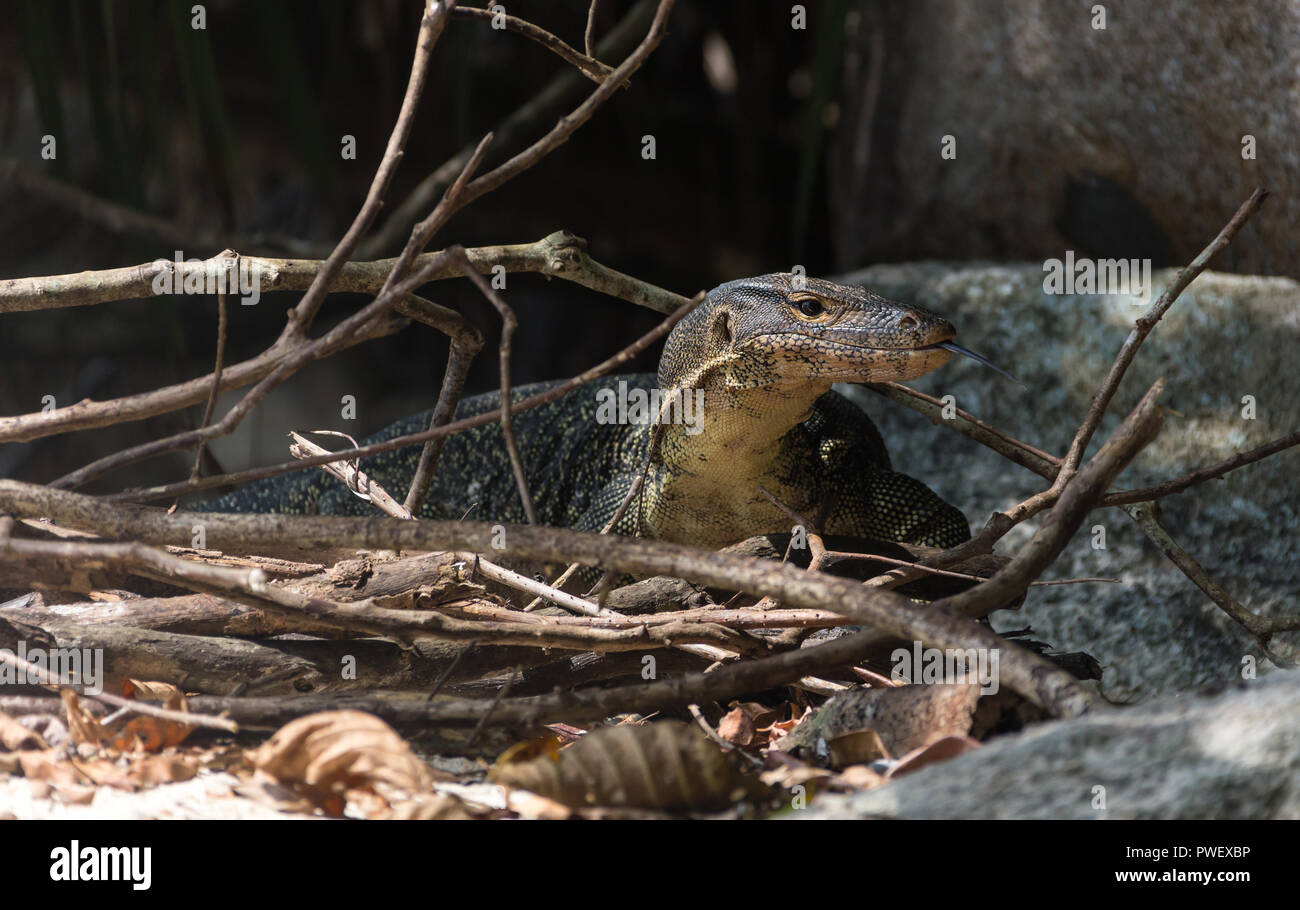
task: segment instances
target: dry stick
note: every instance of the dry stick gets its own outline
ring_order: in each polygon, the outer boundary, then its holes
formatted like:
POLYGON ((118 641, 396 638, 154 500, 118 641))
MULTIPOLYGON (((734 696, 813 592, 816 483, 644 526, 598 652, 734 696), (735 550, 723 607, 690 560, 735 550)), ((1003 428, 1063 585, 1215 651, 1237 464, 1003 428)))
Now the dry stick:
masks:
MULTIPOLYGON (((585 254, 585 240, 560 230, 536 242, 476 248, 464 252, 475 268, 484 273, 499 266, 508 272, 533 272, 569 281, 661 313, 674 313, 687 299, 598 263, 585 254)), ((152 282, 164 276, 180 281, 192 271, 227 265, 219 256, 204 263, 171 263, 165 260, 126 268, 0 282, 0 313, 62 307, 149 296, 152 282)), ((80 402, 48 412, 0 418, 0 442, 25 442, 57 434, 140 420, 200 403, 211 393, 212 377, 210 372, 192 380, 105 402, 80 402)), ((321 267, 320 260, 252 260, 270 290, 306 290, 321 267)), ((393 304, 396 310, 455 338, 466 332, 482 342, 458 313, 411 294, 393 304)), ((267 351, 222 371, 222 391, 240 388, 269 375, 292 344, 281 336, 267 351)), ((396 264, 396 259, 365 263, 347 263, 329 290, 377 294, 396 264)), ((361 337, 347 338, 317 353, 321 357, 404 328, 407 322, 391 316, 361 330, 361 337)), ((460 265, 448 265, 441 251, 416 257, 421 269, 427 266, 429 280, 461 277, 460 265)))
MULTIPOLYGON (((411 264, 450 217, 452 203, 460 196, 468 179, 475 173, 493 137, 489 132, 480 142, 466 164, 428 218, 416 225, 394 268, 385 283, 385 289, 410 268, 411 264)), ((482 337, 476 331, 468 339, 460 335, 452 337, 443 381, 430 421, 430 429, 445 425, 453 416, 462 394, 472 360, 482 346, 482 337)), ((440 438, 425 442, 405 502, 405 506, 411 515, 418 514, 426 496, 445 442, 440 438)), ((464 264, 468 261, 462 253, 458 263, 467 274, 464 264)))
MULTIPOLYGON (((453 337, 449 346, 448 357, 438 395, 429 423, 430 429, 437 429, 446 425, 453 417, 463 394, 472 362, 483 345, 483 338, 475 330, 471 342, 453 337)), ((415 472, 405 498, 405 505, 412 515, 418 514, 425 501, 446 441, 446 436, 428 440, 422 448, 415 472)))
POLYGON ((828 628, 853 624, 849 619, 826 610, 731 608, 708 607, 643 615, 626 615, 607 610, 595 616, 557 616, 543 617, 516 609, 482 602, 458 602, 439 608, 444 612, 471 617, 487 618, 504 622, 535 623, 544 619, 554 625, 611 628, 635 628, 643 625, 649 627, 680 622, 705 623, 736 629, 828 628))
POLYGON ((629 77, 640 68, 661 41, 666 31, 666 22, 675 0, 659 0, 659 4, 647 33, 631 54, 610 73, 576 109, 558 119, 545 135, 488 173, 474 180, 466 187, 453 211, 465 206, 531 168, 565 142, 594 115, 597 109, 628 81, 629 77))
POLYGON ((1100 423, 1128 369, 1145 339, 1186 288, 1208 265, 1215 255, 1228 245, 1239 231, 1260 207, 1267 196, 1267 191, 1260 187, 1243 203, 1213 241, 1176 275, 1144 315, 1139 317, 1115 358, 1102 384, 1094 395, 1084 419, 1072 440, 1058 475, 1049 489, 1017 506, 1009 515, 1014 520, 1022 520, 1040 511, 1052 502, 1078 467, 1088 444, 1100 423))
MULTIPOLYGON (((491 562, 474 553, 457 553, 456 557, 461 564, 474 566, 474 572, 512 588, 544 598, 560 606, 586 616, 624 619, 623 615, 491 562)), ((410 512, 400 505, 378 484, 372 483, 360 470, 336 464, 324 465, 326 472, 344 481, 352 490, 364 482, 371 503, 392 517, 404 520, 414 520, 410 512)), ((752 653, 761 648, 761 643, 739 634, 731 636, 723 634, 717 637, 727 644, 735 644, 734 652, 695 642, 682 642, 674 645, 682 650, 713 661, 734 659, 739 654, 752 653)), ((306 450, 324 451, 294 434, 300 446, 306 450)), ((634 624, 629 628, 643 628, 643 624, 634 624)), ((539 617, 529 616, 533 621, 539 617)))
MULTIPOLYGON (((613 68, 601 63, 593 58, 590 43, 585 55, 570 46, 552 33, 528 21, 509 15, 503 15, 505 28, 525 36, 551 51, 575 67, 586 77, 599 84, 613 72, 613 68)), ((454 11, 458 16, 491 21, 498 15, 491 10, 468 7, 460 7, 454 11)))
MULTIPOLYGON (((325 348, 339 344, 381 316, 399 299, 424 283, 424 275, 418 271, 413 277, 402 282, 343 320, 322 336, 309 342, 288 348, 278 365, 241 398, 217 424, 134 446, 101 458, 54 481, 52 485, 59 488, 74 488, 127 465, 173 451, 187 448, 200 442, 227 435, 277 386, 312 360, 317 359, 325 348)), ((187 489, 199 489, 214 485, 204 481, 190 480, 187 489)), ((454 255, 454 247, 440 254, 448 260, 454 255)))
POLYGON ((383 197, 402 157, 404 147, 415 120, 433 50, 456 4, 456 0, 444 0, 440 3, 425 5, 407 86, 397 120, 362 206, 350 227, 326 261, 304 296, 290 312, 285 331, 294 337, 302 337, 310 326, 323 303, 331 282, 342 266, 350 257, 383 205, 383 197))
MULTIPOLYGON (((581 75, 567 68, 556 76, 539 92, 495 125, 493 129, 505 148, 511 147, 546 129, 567 110, 569 97, 581 93, 585 87, 581 75)), ((388 218, 361 247, 362 258, 373 258, 400 243, 410 224, 414 223, 461 169, 473 149, 468 145, 426 176, 402 202, 398 204, 388 218)), ((617 24, 600 44, 599 56, 605 59, 621 59, 638 44, 653 15, 656 0, 639 0, 617 24)))
POLYGON ((1286 616, 1264 617, 1249 610, 1212 579, 1200 564, 1178 544, 1160 523, 1158 505, 1154 502, 1143 502, 1122 507, 1144 532, 1181 571, 1219 607, 1256 639, 1268 658, 1280 666, 1294 666, 1300 659, 1300 650, 1286 644, 1286 654, 1277 654, 1271 647, 1273 637, 1277 633, 1300 630, 1300 616, 1286 616))
POLYGON ((675 0, 660 0, 653 20, 645 36, 633 52, 572 112, 560 118, 546 135, 487 174, 470 183, 461 202, 461 207, 493 190, 534 165, 557 147, 565 142, 594 114, 597 109, 637 71, 662 40, 665 33, 667 21, 675 0))
MULTIPOLYGON (((1111 402, 1126 371, 1146 337, 1184 290, 1208 265, 1215 255, 1227 246, 1267 197, 1267 191, 1258 187, 1239 208, 1213 241, 1179 272, 1144 315, 1136 321, 1097 392, 1049 488, 1033 495, 1005 512, 994 512, 978 535, 962 544, 920 562, 924 566, 947 567, 969 556, 992 551, 993 546, 1015 526, 1051 506, 1075 471, 1085 449, 1111 402)), ((903 569, 892 571, 872 580, 871 584, 892 587, 922 577, 919 571, 903 569)), ((960 425, 946 421, 1014 461, 1040 473, 1037 468, 1012 456, 1011 450, 960 425)), ((1016 440, 1012 448, 1024 454, 1046 455, 1016 440)), ((903 396, 886 396, 925 412, 916 402, 920 393, 911 400, 903 396)), ((1009 436, 1001 442, 1013 442, 1009 436)))
MULTIPOLYGON (((831 610, 905 640, 920 639, 935 647, 978 647, 1002 649, 1003 680, 1035 703, 1054 713, 1073 713, 1083 709, 1094 697, 1062 670, 963 618, 938 610, 916 610, 909 600, 892 592, 875 590, 848 580, 805 572, 788 565, 753 560, 657 541, 533 526, 506 526, 513 555, 537 561, 576 561, 632 573, 672 575, 715 586, 778 599, 790 606, 831 610)), ((290 544, 311 548, 352 546, 371 549, 488 551, 496 525, 482 522, 402 522, 389 520, 268 515, 178 514, 169 516, 156 509, 108 504, 96 498, 0 479, 0 510, 24 517, 45 516, 70 525, 88 528, 108 537, 163 542, 189 539, 194 521, 204 525, 210 547, 249 549, 290 544)), ((1039 534, 1068 536, 1078 527, 1048 521, 1039 534)), ((1079 483, 1092 483, 1090 474, 1079 483)))
MULTIPOLYGON (((646 713, 696 703, 703 699, 721 701, 787 684, 817 669, 849 665, 868 657, 891 637, 866 630, 813 646, 754 660, 730 663, 706 674, 695 673, 638 684, 601 689, 588 689, 503 701, 492 714, 493 724, 519 726, 601 719, 620 712, 646 713)), ((435 705, 407 699, 376 697, 229 698, 201 696, 191 700, 195 707, 225 712, 246 726, 277 727, 294 718, 318 711, 352 708, 373 713, 394 725, 416 727, 439 725, 464 727, 478 724, 484 712, 483 699, 447 699, 435 705)))
POLYGON ((599 0, 591 0, 588 12, 586 26, 584 32, 584 45, 586 52, 587 58, 595 59, 595 28, 599 4, 599 0))
MULTIPOLYGON (((601 611, 597 605, 486 560, 474 553, 456 554, 460 563, 473 567, 473 571, 507 586, 543 597, 557 604, 589 616, 599 615, 601 611)), ((321 465, 324 471, 342 481, 354 492, 365 491, 362 497, 389 516, 403 520, 416 520, 408 509, 393 498, 380 484, 373 482, 357 467, 335 463, 321 465)), ((291 452, 296 456, 328 454, 325 449, 292 432, 295 442, 291 452)))
POLYGON ((884 397, 922 413, 935 425, 947 425, 993 450, 1019 465, 1052 481, 1057 476, 1062 459, 1034 447, 982 421, 964 410, 955 409, 955 418, 943 418, 944 403, 938 399, 896 382, 861 384, 884 397))
POLYGON ((500 399, 504 405, 500 409, 502 430, 517 487, 528 524, 539 524, 533 500, 528 486, 526 474, 514 431, 510 402, 512 398, 510 374, 511 368, 512 342, 518 323, 513 311, 496 292, 487 280, 464 261, 464 273, 501 315, 502 327, 499 344, 499 365, 500 399))
MULTIPOLYGON (((632 502, 644 486, 653 452, 663 432, 663 427, 660 422, 653 428, 646 458, 641 471, 634 479, 623 499, 613 514, 599 532, 608 535, 621 522, 632 502)), ((583 565, 575 562, 570 564, 552 584, 556 588, 562 588, 583 565)), ((524 612, 531 612, 540 606, 540 599, 535 599, 524 608, 524 612)), ((697 305, 705 299, 702 293, 697 295, 693 303, 697 305)), ((595 587, 600 588, 604 578, 595 587)))
MULTIPOLYGON (((218 324, 216 354, 211 389, 203 416, 200 422, 200 428, 208 426, 214 412, 224 364, 224 353, 227 336, 227 303, 225 293, 218 292, 218 324)), ((206 442, 200 442, 195 451, 195 459, 190 479, 198 479, 206 442)))
MULTIPOLYGON (((533 243, 495 246, 465 250, 474 268, 484 273, 498 267, 508 272, 531 272, 558 278, 670 315, 688 299, 599 264, 586 255, 584 240, 562 230, 533 243)), ((85 305, 152 295, 152 282, 168 277, 181 282, 192 272, 227 266, 221 256, 204 262, 179 264, 164 260, 127 268, 0 281, 0 313, 85 305)), ((203 402, 210 393, 211 374, 148 392, 100 402, 87 400, 50 411, 0 418, 0 441, 29 441, 47 436, 148 418, 203 402)), ((264 290, 306 290, 323 264, 317 260, 276 260, 243 258, 258 270, 264 290)), ((375 262, 348 262, 330 285, 331 291, 378 294, 398 260, 392 259, 375 262)), ((411 294, 393 304, 398 311, 454 337, 463 332, 473 332, 458 313, 411 294)), ((283 336, 262 354, 223 370, 222 391, 243 387, 266 377, 292 343, 283 336)), ((405 321, 390 317, 364 329, 360 338, 343 339, 337 347, 320 351, 322 357, 369 339, 389 335, 405 326, 405 321)), ((462 277, 461 265, 447 265, 441 251, 417 256, 418 267, 430 266, 429 281, 462 277)))
POLYGON ((467 740, 464 748, 467 753, 479 736, 491 717, 514 684, 519 674, 520 669, 517 665, 512 670, 504 685, 498 690, 487 710, 483 715, 467 740))
MULTIPOLYGON (((835 561, 875 561, 907 568, 915 567, 927 574, 951 577, 978 582, 983 581, 987 577, 923 566, 918 563, 871 553, 857 553, 845 551, 827 551, 823 554, 827 559, 835 561)), ((1031 586, 1055 586, 1086 583, 1123 583, 1123 579, 1106 577, 1077 577, 1070 578, 1034 581, 1031 586)))
MULTIPOLYGON (((210 394, 212 385, 211 372, 200 377, 151 391, 103 401, 86 400, 51 411, 42 422, 40 412, 0 418, 0 442, 28 441, 57 434, 139 420, 202 403, 210 394)), ((266 350, 250 359, 223 370, 221 391, 236 389, 260 380, 271 372, 291 345, 280 338, 266 350)), ((319 356, 323 357, 368 340, 392 334, 404 327, 406 321, 395 318, 378 322, 366 328, 359 336, 343 340, 338 346, 320 350, 319 356)))
POLYGON ((1126 505, 1152 501, 1178 493, 1196 484, 1221 477, 1227 473, 1280 452, 1300 445, 1300 430, 1249 451, 1232 456, 1216 464, 1193 471, 1181 477, 1146 488, 1112 493, 1103 498, 1102 505, 1126 505))
MULTIPOLYGON (((361 498, 370 502, 390 516, 408 520, 413 516, 380 485, 371 481, 367 474, 359 469, 359 464, 350 462, 346 464, 336 462, 320 466, 324 472, 342 481, 348 489, 361 498)), ((296 432, 290 432, 289 436, 293 441, 289 452, 295 459, 330 453, 326 449, 312 442, 296 432)), ((340 436, 347 435, 333 431, 316 430, 312 433, 340 436)))
MULTIPOLYGON (((223 475, 216 475, 196 481, 188 481, 155 487, 125 491, 106 497, 109 501, 121 501, 163 499, 181 492, 193 492, 213 487, 246 482, 318 466, 333 461, 366 457, 496 422, 500 419, 500 408, 472 417, 464 418, 441 427, 324 456, 320 456, 223 475)), ((688 302, 647 334, 596 366, 561 384, 523 400, 509 404, 512 414, 517 414, 557 399, 576 388, 625 364, 671 330, 696 305, 695 301, 688 302)))
POLYGON ((21 658, 6 649, 0 649, 0 662, 22 671, 37 680, 39 684, 53 689, 68 688, 86 698, 128 711, 176 723, 222 730, 234 733, 239 731, 238 723, 225 718, 172 710, 106 693, 88 693, 84 684, 76 684, 61 676, 57 677, 38 665, 21 658))
MULTIPOLYGON (((106 566, 218 596, 309 624, 316 631, 323 625, 347 632, 386 636, 400 642, 423 636, 446 640, 589 651, 635 651, 663 647, 687 647, 687 642, 710 647, 738 647, 738 635, 715 625, 687 622, 659 626, 626 628, 563 627, 534 616, 543 622, 529 624, 458 619, 438 612, 381 608, 368 599, 344 603, 299 593, 288 586, 270 585, 263 570, 232 569, 179 558, 140 543, 98 543, 12 539, 0 544, 0 551, 29 561, 74 562, 91 566, 106 566)), ((748 648, 750 654, 764 649, 748 648)))
POLYGON ((1123 468, 1157 435, 1163 420, 1163 413, 1157 403, 1164 388, 1164 379, 1156 381, 1092 459, 1073 476, 1033 537, 990 580, 940 601, 950 610, 966 614, 974 605, 996 601, 1006 604, 1024 594, 1030 582, 1054 561, 1079 525, 1123 468))
MULTIPOLYGON (((306 342, 305 335, 327 294, 330 284, 367 230, 382 205, 384 193, 394 174, 415 117, 433 48, 442 32, 455 0, 425 8, 407 88, 399 114, 384 154, 362 206, 350 227, 316 275, 307 291, 294 309, 290 310, 282 338, 294 345, 283 362, 240 400, 217 425, 201 427, 196 433, 182 434, 127 449, 101 459, 56 481, 59 486, 77 486, 109 471, 145 458, 229 434, 256 405, 282 381, 313 358, 310 354, 321 350, 325 338, 346 338, 367 323, 380 316, 393 301, 391 284, 388 292, 316 341, 306 342), (187 436, 191 442, 180 443, 187 436)), ((464 190, 464 182, 459 180, 452 189, 464 190)), ((219 380, 213 380, 213 395, 219 387, 219 380)))
MULTIPOLYGON (((221 254, 208 259, 178 262, 161 259, 132 266, 59 275, 0 280, 0 314, 94 305, 128 299, 157 299, 153 285, 181 286, 200 277, 206 284, 208 276, 229 267, 228 254, 221 254)), ((667 315, 675 310, 686 298, 597 263, 586 254, 586 240, 561 229, 531 243, 493 245, 466 249, 466 254, 475 269, 486 274, 499 269, 508 273, 529 272, 562 279, 667 315)), ((324 264, 322 260, 240 256, 245 268, 257 274, 261 291, 307 291, 324 264)), ((330 283, 330 291, 375 295, 381 291, 398 260, 348 261, 330 283)), ((446 266, 429 274, 432 281, 463 277, 459 267, 446 266)), ((438 255, 431 251, 416 258, 414 266, 419 267, 438 255)), ((8 440, 8 429, 0 429, 0 441, 8 440)), ((188 404, 203 401, 200 395, 188 404)))

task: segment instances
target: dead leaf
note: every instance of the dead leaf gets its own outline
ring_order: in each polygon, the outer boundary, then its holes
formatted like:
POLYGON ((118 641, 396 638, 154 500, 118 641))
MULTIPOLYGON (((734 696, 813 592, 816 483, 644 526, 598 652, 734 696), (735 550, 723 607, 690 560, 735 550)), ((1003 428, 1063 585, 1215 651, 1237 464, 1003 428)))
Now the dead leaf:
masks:
POLYGON ((981 747, 981 743, 967 736, 960 735, 944 737, 912 751, 900 758, 896 764, 889 769, 886 776, 890 779, 914 772, 928 765, 945 761, 981 747))
POLYGON ((69 730, 74 744, 100 745, 112 735, 86 707, 79 696, 72 689, 63 688, 59 693, 65 708, 69 730))
POLYGON ((132 765, 130 772, 139 785, 153 785, 185 781, 195 777, 198 772, 199 761, 197 757, 177 755, 152 755, 143 757, 132 765))
POLYGON ((395 731, 378 717, 355 709, 317 713, 291 721, 274 734, 265 744, 248 754, 249 761, 258 771, 315 799, 319 797, 318 805, 330 806, 333 814, 341 814, 340 794, 351 788, 370 789, 379 781, 409 793, 426 792, 432 781, 429 770, 395 731))
POLYGON ((7 751, 15 751, 33 749, 44 749, 48 747, 41 737, 5 713, 0 713, 0 747, 7 751))
POLYGON ((757 732, 752 717, 743 707, 736 707, 727 713, 718 724, 717 732, 720 738, 737 746, 744 747, 752 744, 757 732))
POLYGON ((528 790, 574 808, 597 805, 672 810, 721 808, 745 796, 746 785, 724 754, 694 727, 674 720, 636 726, 607 727, 593 731, 553 757, 545 756, 526 762, 494 766, 487 777, 492 782, 528 790))

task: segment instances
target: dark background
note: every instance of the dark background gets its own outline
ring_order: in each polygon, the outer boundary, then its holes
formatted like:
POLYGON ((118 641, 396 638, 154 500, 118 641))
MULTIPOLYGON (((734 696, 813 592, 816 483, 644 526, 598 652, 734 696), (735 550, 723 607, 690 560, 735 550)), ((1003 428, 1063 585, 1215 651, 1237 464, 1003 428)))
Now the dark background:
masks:
MULTIPOLYGON (((1141 4, 1113 5, 1109 32, 1088 30, 1088 3, 1027 23, 1018 4, 824 0, 807 3, 807 29, 791 28, 791 3, 680 0, 671 17, 668 35, 644 68, 569 141, 537 167, 461 212, 430 246, 532 242, 562 227, 586 238, 597 261, 684 294, 737 277, 803 265, 811 275, 916 258, 1029 260, 1074 248, 1082 254, 1150 256, 1156 267, 1180 262, 1214 234, 1184 218, 1180 205, 1218 226, 1236 205, 1156 191, 1139 154, 1110 165, 1134 134, 1124 119, 1201 87, 1154 79, 1126 101, 1115 87, 1114 123, 1091 117, 1083 161, 1063 160, 1043 112, 1071 110, 1036 67, 1049 58, 1071 85, 1107 85, 1124 63, 1169 46, 1149 18, 1124 17, 1141 4), (951 129, 961 137, 966 178, 1008 205, 1000 212, 961 183, 915 174, 918 161, 938 161, 938 137, 951 129), (1026 133, 979 131, 1003 96, 975 82, 983 76, 1028 92, 1009 115, 1026 133), (932 91, 948 98, 972 92, 949 122, 925 122, 932 91), (974 14, 994 40, 985 57, 956 46, 974 14), (1036 27, 1095 63, 1074 74, 1065 55, 1043 51, 1036 27), (1141 42, 1120 57, 1095 44, 1106 40, 1141 42), (655 136, 657 159, 642 159, 641 138, 655 136)), ((23 277, 125 266, 173 256, 206 257, 222 249, 192 238, 220 233, 289 235, 326 249, 341 236, 361 203, 400 105, 418 24, 419 4, 410 0, 286 2, 231 0, 207 3, 207 30, 190 29, 190 3, 21 0, 0 8, 0 151, 6 159, 109 200, 176 222, 175 243, 109 230, 14 183, 0 183, 0 277, 23 277), (58 137, 58 160, 40 160, 40 136, 58 137), (340 137, 357 137, 357 159, 340 160, 340 137)), ((139 392, 210 371, 215 341, 215 299, 179 296, 0 317, 0 414, 31 413, 52 393, 61 404, 139 392)), ((418 181, 466 144, 474 142, 555 78, 567 78, 569 110, 593 87, 550 53, 520 35, 455 18, 437 48, 420 116, 388 198, 390 213, 418 181)), ((283 428, 337 427, 340 395, 356 395, 359 419, 345 428, 359 436, 432 404, 443 369, 446 341, 415 325, 397 336, 361 346, 299 372, 214 451, 225 469, 283 459, 283 428)), ((513 375, 517 383, 572 375, 654 326, 657 315, 556 280, 512 275, 506 296, 521 318, 513 375)), ((198 407, 145 421, 0 448, 0 474, 43 482, 125 445, 195 426, 198 407)), ((253 355, 274 338, 297 294, 268 294, 255 308, 232 305, 227 364, 253 355)), ((465 282, 442 282, 425 294, 468 315, 490 337, 467 391, 494 389, 496 316, 465 282)), ((581 48, 587 3, 515 0, 507 8, 581 48)), ((1295 274, 1289 245, 1269 250, 1252 224, 1222 267, 1295 274)), ((1216 167, 1229 169, 1224 199, 1243 199, 1260 174, 1232 159, 1245 124, 1224 123, 1216 167)), ((188 456, 174 456, 119 471, 101 489, 176 480, 188 470, 188 456)), ((1235 44, 1202 38, 1212 59, 1254 53, 1248 39, 1271 31, 1267 3, 1260 3, 1235 44)), ((545 133, 559 112, 489 155, 488 167, 545 133)), ((322 330, 360 305, 360 298, 334 295, 316 323, 322 330)), ((633 3, 603 0, 598 34, 606 36, 633 3)), ((287 255, 254 242, 238 252, 287 255)), ((1200 123, 1207 114, 1184 102, 1186 116, 1200 123)), ((634 365, 652 371, 657 350, 634 365)))

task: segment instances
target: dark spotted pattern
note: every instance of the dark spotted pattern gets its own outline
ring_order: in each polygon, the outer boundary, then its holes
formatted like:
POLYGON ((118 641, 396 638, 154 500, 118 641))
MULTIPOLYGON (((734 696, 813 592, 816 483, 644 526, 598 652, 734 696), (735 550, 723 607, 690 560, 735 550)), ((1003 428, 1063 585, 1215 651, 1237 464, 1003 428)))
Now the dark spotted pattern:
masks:
MULTIPOLYGON (((597 392, 625 380, 629 392, 683 384, 705 390, 703 432, 688 435, 681 426, 666 427, 643 494, 616 531, 717 547, 760 533, 788 530, 790 520, 757 491, 760 484, 809 518, 820 516, 827 532, 948 547, 970 536, 965 517, 912 477, 894 472, 880 434, 862 410, 828 388, 833 381, 909 379, 942 365, 949 354, 928 346, 953 337, 952 327, 931 312, 889 301, 865 291, 811 279, 796 289, 789 275, 771 275, 722 285, 674 330, 665 346, 658 375, 604 377, 551 403, 515 416, 516 434, 540 521, 552 525, 597 531, 608 521, 644 464, 651 428, 597 422, 597 392)), ((519 522, 525 519, 498 423, 450 436, 421 517, 519 522)), ((326 474, 304 473, 261 481, 199 507, 203 510, 373 516, 375 510, 326 474)), ((399 500, 404 497, 421 450, 418 445, 365 460, 361 468, 399 500)), ((378 441, 428 428, 427 411, 392 425, 365 442, 378 441)), ((496 408, 500 397, 494 392, 461 402, 458 419, 496 408)), ((544 382, 514 390, 516 401, 555 385, 544 382)))

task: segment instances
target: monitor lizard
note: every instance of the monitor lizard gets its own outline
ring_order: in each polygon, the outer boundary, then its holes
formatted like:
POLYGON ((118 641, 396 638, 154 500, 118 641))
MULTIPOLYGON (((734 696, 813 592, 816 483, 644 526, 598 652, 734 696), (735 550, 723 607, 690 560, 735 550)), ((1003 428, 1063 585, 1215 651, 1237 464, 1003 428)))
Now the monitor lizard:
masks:
MULTIPOLYGON (((615 513, 636 476, 646 472, 644 487, 613 531, 714 548, 791 527, 791 519, 763 490, 800 515, 816 516, 823 532, 945 548, 970 537, 964 514, 909 475, 894 471, 881 435, 864 412, 830 388, 835 382, 906 381, 943 366, 955 351, 988 362, 954 344, 955 330, 949 322, 922 307, 891 301, 864 289, 781 272, 722 284, 676 326, 665 343, 657 375, 605 376, 513 418, 528 484, 542 524, 600 531, 615 513), (657 391, 666 399, 660 435, 634 404, 657 391)), ((449 437, 421 517, 523 522, 525 517, 500 426, 495 423, 449 437)), ((266 479, 196 507, 200 510, 373 516, 374 509, 330 476, 313 472, 266 479)), ((421 450, 419 445, 376 455, 360 467, 400 500, 412 478, 421 450)), ((365 442, 374 442, 428 429, 429 411, 393 424, 365 442)), ((462 400, 457 419, 499 407, 498 393, 462 400)), ((513 401, 555 385, 545 383, 515 388, 513 401)))

